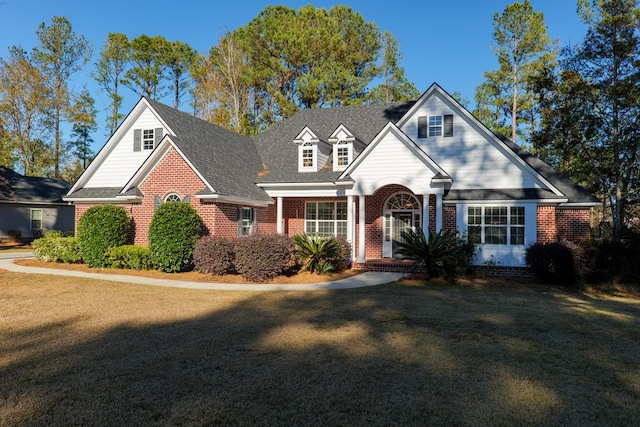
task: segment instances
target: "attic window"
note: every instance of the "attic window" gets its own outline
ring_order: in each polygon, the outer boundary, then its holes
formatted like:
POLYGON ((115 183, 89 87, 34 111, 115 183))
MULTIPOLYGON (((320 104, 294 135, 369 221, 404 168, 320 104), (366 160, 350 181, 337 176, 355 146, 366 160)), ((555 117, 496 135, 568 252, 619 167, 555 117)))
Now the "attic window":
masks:
POLYGON ((353 155, 353 144, 349 141, 345 140, 341 140, 337 142, 334 151, 334 170, 343 170, 351 163, 353 155))
POLYGON ((142 146, 143 150, 152 150, 154 147, 154 130, 152 129, 145 129, 142 133, 142 146))
POLYGON ((310 142, 306 142, 299 146, 299 171, 315 171, 317 162, 316 158, 317 150, 316 144, 310 142))
POLYGON ((182 200, 180 196, 176 193, 170 193, 165 197, 164 202, 181 202, 182 200))

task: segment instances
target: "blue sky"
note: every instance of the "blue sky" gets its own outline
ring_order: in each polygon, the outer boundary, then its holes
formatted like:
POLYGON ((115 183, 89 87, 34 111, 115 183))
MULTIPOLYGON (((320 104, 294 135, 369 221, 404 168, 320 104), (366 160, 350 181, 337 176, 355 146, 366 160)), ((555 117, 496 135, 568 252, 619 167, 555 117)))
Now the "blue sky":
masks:
MULTIPOLYGON (((374 21, 382 31, 388 30, 399 40, 406 75, 422 93, 435 81, 449 92, 458 92, 472 101, 475 87, 483 81, 483 73, 497 68, 497 60, 491 48, 494 13, 502 11, 515 0, 429 0, 385 2, 374 0, 343 1, 284 1, 272 3, 252 0, 228 1, 176 0, 115 0, 90 2, 86 0, 2 0, 0 6, 0 56, 6 57, 9 46, 20 45, 28 51, 38 43, 34 32, 42 22, 50 24, 53 16, 64 16, 70 21, 76 34, 83 35, 94 45, 94 60, 72 78, 72 86, 79 90, 86 84, 96 102, 99 111, 108 108, 108 97, 100 92, 89 76, 101 47, 110 31, 124 33, 131 39, 143 34, 160 35, 171 41, 178 40, 185 42, 201 53, 206 52, 226 30, 232 30, 245 25, 269 4, 283 4, 295 9, 308 4, 329 9, 336 4, 347 4, 369 21, 374 21)), ((581 43, 587 29, 576 15, 576 0, 529 0, 535 10, 543 13, 551 38, 560 40, 561 45, 581 43)), ((101 112, 98 118, 100 128, 94 136, 96 151, 105 143, 104 116, 101 112)), ((125 114, 138 99, 137 95, 125 88, 125 114)))

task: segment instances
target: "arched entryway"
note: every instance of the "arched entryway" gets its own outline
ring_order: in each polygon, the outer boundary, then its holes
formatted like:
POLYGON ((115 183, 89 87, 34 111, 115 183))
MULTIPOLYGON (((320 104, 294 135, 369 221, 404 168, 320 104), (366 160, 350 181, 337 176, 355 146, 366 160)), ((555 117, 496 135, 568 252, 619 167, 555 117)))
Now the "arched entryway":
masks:
POLYGON ((421 205, 417 197, 408 192, 401 191, 393 194, 386 201, 384 205, 384 227, 383 250, 383 258, 397 257, 398 246, 397 242, 402 241, 401 232, 416 227, 421 227, 422 211, 421 205))

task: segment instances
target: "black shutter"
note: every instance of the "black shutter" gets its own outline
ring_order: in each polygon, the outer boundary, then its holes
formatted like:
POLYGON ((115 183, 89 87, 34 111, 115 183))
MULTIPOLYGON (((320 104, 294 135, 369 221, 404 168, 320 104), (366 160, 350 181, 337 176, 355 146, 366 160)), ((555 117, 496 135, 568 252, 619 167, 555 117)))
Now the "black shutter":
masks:
POLYGON ((418 117, 418 138, 427 138, 427 117, 425 116, 422 116, 418 117))
POLYGON ((444 120, 443 118, 444 126, 444 131, 443 136, 446 137, 452 137, 453 135, 453 115, 444 115, 444 120))
POLYGON ((134 132, 134 141, 133 150, 134 152, 141 151, 141 135, 142 131, 139 129, 135 129, 134 132))

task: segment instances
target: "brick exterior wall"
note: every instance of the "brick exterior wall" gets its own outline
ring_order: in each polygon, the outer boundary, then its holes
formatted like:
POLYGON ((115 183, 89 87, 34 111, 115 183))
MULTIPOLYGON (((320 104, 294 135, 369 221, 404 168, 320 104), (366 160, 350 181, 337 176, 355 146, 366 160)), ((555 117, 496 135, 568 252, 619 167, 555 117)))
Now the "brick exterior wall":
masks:
POLYGON ((537 207, 537 242, 550 242, 560 238, 572 239, 587 238, 590 236, 590 224, 591 210, 588 208, 567 208, 543 205, 537 207))
MULTIPOLYGON (((155 196, 163 201, 168 194, 176 193, 183 199, 188 195, 190 204, 203 219, 204 235, 215 235, 229 237, 238 236, 238 213, 239 205, 206 201, 196 198, 195 195, 206 187, 204 183, 172 147, 165 156, 144 180, 139 187, 144 196, 141 202, 117 204, 126 209, 133 222, 134 228, 132 232, 131 241, 137 245, 148 245, 148 232, 155 209, 155 196)), ((267 208, 257 208, 258 232, 275 232, 275 211, 270 221, 270 213, 267 208)), ((75 229, 77 232, 77 222, 85 211, 96 204, 75 204, 76 219, 75 229)))

